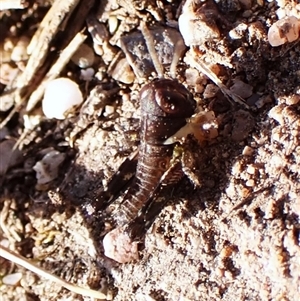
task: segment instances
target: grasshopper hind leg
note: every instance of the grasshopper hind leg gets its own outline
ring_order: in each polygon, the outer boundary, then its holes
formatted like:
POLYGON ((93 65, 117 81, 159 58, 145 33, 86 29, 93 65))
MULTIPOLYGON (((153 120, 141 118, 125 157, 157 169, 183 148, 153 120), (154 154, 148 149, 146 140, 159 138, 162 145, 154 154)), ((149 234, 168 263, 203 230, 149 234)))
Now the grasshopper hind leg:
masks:
POLYGON ((118 169, 114 174, 108 183, 106 189, 102 189, 94 203, 96 204, 95 208, 97 211, 105 209, 118 198, 120 194, 128 188, 131 184, 134 178, 136 171, 138 156, 138 150, 136 150, 127 157, 123 162, 118 169))

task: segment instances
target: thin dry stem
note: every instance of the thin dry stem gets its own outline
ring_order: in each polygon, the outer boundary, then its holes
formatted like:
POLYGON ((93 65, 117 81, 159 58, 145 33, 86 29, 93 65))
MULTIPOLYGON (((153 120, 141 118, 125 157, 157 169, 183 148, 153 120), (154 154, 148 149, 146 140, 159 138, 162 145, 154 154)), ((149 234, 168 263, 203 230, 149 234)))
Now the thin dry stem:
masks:
POLYGON ((235 102, 240 104, 249 109, 249 107, 242 98, 235 94, 230 91, 221 81, 214 72, 211 71, 199 57, 199 56, 196 51, 194 51, 193 60, 193 67, 197 68, 198 70, 204 74, 218 86, 225 96, 229 101, 234 100, 235 102))
MULTIPOLYGON (((15 106, 6 117, 0 124, 0 130, 6 126, 6 125, 11 119, 16 112, 19 111, 19 110, 21 106, 15 106)), ((0 100, 1 102, 1 97, 0 100)))
POLYGON ((106 295, 98 291, 93 290, 80 287, 76 285, 70 283, 54 275, 42 268, 32 263, 28 260, 23 257, 0 245, 0 256, 33 272, 40 276, 45 278, 58 284, 75 293, 85 296, 87 296, 103 300, 106 300, 106 295))
POLYGON ((70 60, 73 55, 84 41, 88 37, 81 32, 75 35, 75 36, 69 44, 62 52, 57 60, 48 72, 39 86, 31 95, 29 99, 27 104, 26 109, 27 112, 31 111, 42 97, 44 93, 46 85, 52 80, 56 78, 60 73, 65 66, 70 60))

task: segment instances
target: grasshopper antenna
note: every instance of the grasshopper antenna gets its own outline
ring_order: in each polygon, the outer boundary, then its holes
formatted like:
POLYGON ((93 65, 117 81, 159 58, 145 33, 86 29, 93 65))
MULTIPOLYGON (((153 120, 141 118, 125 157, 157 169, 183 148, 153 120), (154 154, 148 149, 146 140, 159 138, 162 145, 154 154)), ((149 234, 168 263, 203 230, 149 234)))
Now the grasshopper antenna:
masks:
POLYGON ((164 70, 163 66, 160 62, 156 51, 155 49, 155 45, 153 37, 151 33, 144 22, 142 22, 141 25, 141 31, 144 37, 148 50, 157 73, 159 78, 163 78, 164 76, 164 70))
POLYGON ((183 52, 185 51, 186 47, 183 40, 181 39, 179 39, 174 46, 174 53, 172 61, 170 68, 170 74, 172 78, 174 78, 176 77, 176 73, 177 67, 179 61, 182 56, 183 52))
MULTIPOLYGON (((159 78, 163 78, 164 76, 164 68, 159 59, 155 48, 155 43, 153 37, 153 36, 147 27, 144 21, 141 24, 141 31, 143 35, 150 55, 154 66, 159 78)), ((176 77, 176 72, 178 63, 186 47, 184 43, 183 39, 179 39, 174 46, 174 53, 170 67, 170 74, 171 78, 175 79, 176 77)))

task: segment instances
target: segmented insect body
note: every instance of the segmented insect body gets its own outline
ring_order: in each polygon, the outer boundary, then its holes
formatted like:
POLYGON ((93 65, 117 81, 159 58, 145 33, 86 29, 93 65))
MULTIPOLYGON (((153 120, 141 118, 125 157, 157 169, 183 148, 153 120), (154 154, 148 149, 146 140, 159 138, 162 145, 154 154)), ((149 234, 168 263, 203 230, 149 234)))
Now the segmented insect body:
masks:
POLYGON ((140 93, 141 113, 140 147, 138 157, 136 173, 134 181, 126 194, 117 214, 116 218, 120 226, 131 221, 137 215, 139 210, 144 206, 151 194, 160 183, 160 179, 170 166, 173 152, 174 145, 164 145, 165 140, 173 135, 186 124, 186 119, 192 116, 195 113, 196 103, 191 93, 181 84, 175 80, 167 79, 157 79, 143 87, 140 93))

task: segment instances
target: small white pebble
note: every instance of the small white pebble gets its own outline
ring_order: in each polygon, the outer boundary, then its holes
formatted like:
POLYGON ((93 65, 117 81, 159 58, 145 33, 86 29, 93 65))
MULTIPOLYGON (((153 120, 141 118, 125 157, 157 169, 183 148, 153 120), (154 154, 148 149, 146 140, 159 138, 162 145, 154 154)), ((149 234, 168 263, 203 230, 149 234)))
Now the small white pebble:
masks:
POLYGON ((41 119, 41 115, 39 113, 33 112, 32 113, 34 114, 27 115, 29 114, 24 114, 23 118, 24 126, 25 129, 33 130, 35 127, 36 126, 40 124, 41 119))
POLYGON ((245 36, 248 25, 244 23, 241 23, 239 24, 231 30, 230 30, 229 34, 230 38, 234 40, 241 39, 245 36))
POLYGON ((113 15, 111 15, 110 17, 109 15, 108 23, 109 31, 112 36, 116 31, 119 25, 119 21, 117 17, 113 15))
POLYGON ((90 81, 92 80, 94 75, 95 75, 95 70, 92 68, 89 68, 85 69, 81 69, 80 74, 80 79, 84 80, 85 81, 90 81))
POLYGON ((59 165, 63 162, 65 158, 65 154, 54 150, 53 150, 48 153, 39 161, 35 164, 33 168, 36 172, 36 177, 39 185, 45 184, 55 179, 58 175, 59 165))
POLYGON ((276 22, 269 28, 268 35, 268 39, 270 44, 274 47, 279 46, 288 42, 292 42, 298 39, 299 35, 300 27, 300 20, 297 18, 293 16, 288 16, 281 19, 276 22))
POLYGON ((10 243, 8 239, 3 239, 0 241, 0 245, 6 248, 9 248, 10 243))
POLYGON ((215 96, 219 90, 219 87, 213 84, 208 84, 205 89, 204 94, 203 92, 203 97, 207 99, 215 97, 215 96))
POLYGON ((50 82, 49 82, 45 90, 44 98, 42 102, 42 108, 44 113, 47 118, 65 119, 65 113, 83 102, 83 97, 81 92, 77 84, 73 81, 67 78, 58 78, 50 82))
POLYGON ((131 240, 126 233, 123 228, 117 228, 107 233, 103 240, 104 254, 108 257, 120 263, 126 263, 135 260, 139 260, 138 251, 138 243, 131 240))
POLYGON ((256 171, 255 167, 253 165, 249 165, 248 167, 247 165, 247 170, 246 170, 248 174, 254 175, 256 171))
POLYGON ((241 162, 238 161, 234 163, 232 167, 231 174, 235 176, 239 176, 242 171, 242 166, 241 162))
POLYGON ((195 86, 199 80, 199 73, 196 69, 192 68, 189 68, 185 71, 186 83, 191 86, 195 86))
POLYGON ((276 12, 276 14, 279 20, 285 17, 286 17, 286 10, 283 8, 279 8, 276 12))
POLYGON ((249 179, 251 180, 246 181, 245 185, 248 187, 254 187, 255 185, 255 181, 253 179, 249 179))
POLYGON ((12 273, 14 274, 10 274, 3 277, 2 280, 3 284, 13 286, 17 285, 20 281, 23 276, 22 273, 12 273))
POLYGON ((108 116, 113 114, 115 111, 115 107, 110 105, 106 105, 105 107, 105 111, 104 116, 108 116))
POLYGON ((229 198, 233 198, 236 197, 237 193, 236 188, 236 184, 232 182, 232 184, 231 182, 225 190, 226 194, 229 198))

